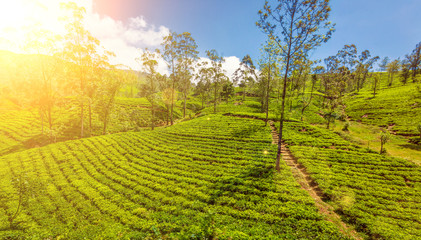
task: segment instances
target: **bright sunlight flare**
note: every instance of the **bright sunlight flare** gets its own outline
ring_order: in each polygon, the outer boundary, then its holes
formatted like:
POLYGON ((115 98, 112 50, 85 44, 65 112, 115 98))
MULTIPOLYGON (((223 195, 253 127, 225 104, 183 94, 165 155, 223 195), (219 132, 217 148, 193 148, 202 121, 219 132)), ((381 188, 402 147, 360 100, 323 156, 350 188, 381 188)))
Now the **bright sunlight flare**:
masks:
MULTIPOLYGON (((15 52, 25 52, 23 48, 29 36, 42 30, 46 30, 58 34, 63 34, 65 31, 63 23, 58 19, 63 15, 63 11, 60 7, 60 2, 67 2, 69 1, 46 0, 14 0, 12 1, 4 1, 0 8, 0 50, 7 50, 15 52)), ((86 8, 91 8, 92 2, 88 0, 77 0, 75 1, 79 6, 83 6, 86 8)))

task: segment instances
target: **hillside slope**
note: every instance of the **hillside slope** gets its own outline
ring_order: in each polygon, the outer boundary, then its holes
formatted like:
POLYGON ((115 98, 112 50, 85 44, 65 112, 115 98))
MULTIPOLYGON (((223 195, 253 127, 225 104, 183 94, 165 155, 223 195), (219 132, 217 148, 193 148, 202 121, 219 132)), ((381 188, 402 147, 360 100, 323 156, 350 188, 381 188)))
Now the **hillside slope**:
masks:
POLYGON ((342 238, 333 224, 324 220, 315 207, 314 202, 306 192, 300 188, 285 164, 281 174, 273 174, 273 166, 276 146, 271 144, 270 130, 260 121, 213 115, 208 115, 164 129, 116 134, 64 142, 7 155, 0 158, 1 193, 0 220, 3 237, 30 236, 36 238, 60 237, 69 239, 130 237, 134 239, 147 237, 154 239, 162 237, 188 239, 202 239, 206 237, 217 237, 221 239, 283 239, 287 238, 322 239, 337 239, 342 238), (17 209, 20 196, 23 204, 20 212, 12 219, 17 209))
POLYGON ((417 88, 417 84, 409 83, 408 84, 389 88, 385 88, 378 91, 375 98, 373 98, 372 90, 366 89, 358 94, 347 98, 345 102, 346 106, 346 113, 350 116, 352 120, 359 121, 363 123, 390 128, 394 133, 402 135, 419 135, 417 129, 417 125, 421 123, 421 93, 418 92, 417 88))
POLYGON ((368 149, 357 146, 343 139, 338 135, 328 130, 309 125, 301 122, 287 122, 285 130, 285 141, 289 146, 289 148, 298 161, 307 171, 323 192, 327 201, 331 203, 347 222, 355 226, 357 230, 368 235, 370 239, 421 239, 421 167, 404 159, 390 157, 382 155, 368 149))
MULTIPOLYGON (((53 108, 52 117, 52 130, 51 132, 46 118, 41 125, 41 120, 38 110, 29 106, 22 105, 7 98, 1 97, 0 100, 0 156, 6 154, 46 145, 52 143, 80 138, 80 109, 78 103, 74 99, 70 97, 63 99, 53 108)), ((107 133, 112 133, 132 131, 150 127, 151 117, 150 103, 144 98, 130 98, 118 97, 110 114, 111 116, 107 125, 107 133)), ((100 119, 96 111, 92 112, 92 136, 102 135, 103 131, 103 123, 100 119)), ((161 126, 166 124, 166 111, 164 106, 157 106, 155 112, 155 124, 161 126)), ((174 112, 174 116, 177 120, 181 115, 178 106, 174 112)), ((85 126, 87 137, 89 134, 89 126, 85 126)), ((85 117, 85 124, 89 123, 88 114, 85 117)))

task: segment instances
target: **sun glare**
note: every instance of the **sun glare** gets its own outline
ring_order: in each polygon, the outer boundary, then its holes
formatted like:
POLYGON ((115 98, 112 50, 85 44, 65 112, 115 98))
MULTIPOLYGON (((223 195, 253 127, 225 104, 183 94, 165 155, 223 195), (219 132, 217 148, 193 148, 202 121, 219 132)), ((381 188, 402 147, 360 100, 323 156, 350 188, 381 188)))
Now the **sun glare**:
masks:
MULTIPOLYGON (((63 23, 58 18, 63 15, 63 11, 60 7, 60 2, 67 2, 69 1, 49 0, 12 0, 3 2, 0 7, 0 50, 6 50, 14 52, 24 52, 23 47, 28 37, 33 33, 42 30, 47 30, 56 34, 63 34, 65 30, 63 23)), ((83 0, 77 0, 76 3, 81 6, 88 7, 90 6, 91 1, 83 0)))

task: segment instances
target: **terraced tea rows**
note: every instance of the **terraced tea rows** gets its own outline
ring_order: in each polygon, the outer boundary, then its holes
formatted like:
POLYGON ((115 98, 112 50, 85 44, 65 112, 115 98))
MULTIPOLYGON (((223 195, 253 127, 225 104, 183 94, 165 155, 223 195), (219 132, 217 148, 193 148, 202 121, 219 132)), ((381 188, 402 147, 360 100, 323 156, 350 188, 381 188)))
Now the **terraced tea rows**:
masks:
POLYGON ((41 125, 39 121, 35 118, 34 113, 27 111, 22 110, 6 109, 0 109, 0 155, 18 150, 25 149, 25 143, 30 144, 30 139, 35 137, 41 134, 41 125))
MULTIPOLYGON (((53 117, 53 132, 51 141, 47 122, 44 122, 44 134, 42 130, 41 122, 36 109, 28 110, 20 107, 6 99, 1 99, 5 101, 0 107, 0 156, 5 154, 45 145, 55 141, 63 141, 72 139, 76 139, 80 137, 80 128, 79 109, 77 104, 73 98, 68 98, 62 103, 54 108, 53 117)), ((108 132, 112 133, 137 130, 142 127, 146 127, 150 126, 151 113, 149 102, 144 98, 117 98, 116 105, 111 114, 113 115, 108 125, 108 132)), ((101 135, 103 126, 96 113, 92 113, 92 117, 93 135, 101 135)), ((163 125, 166 119, 166 114, 161 106, 156 113, 156 125, 163 125)), ((175 114, 176 118, 180 116, 177 109, 175 114)), ((90 119, 86 115, 85 124, 90 119)))
POLYGON ((61 237, 72 239, 81 237, 94 238, 122 236, 136 238, 150 237, 191 238, 217 237, 221 239, 248 239, 323 238, 342 238, 334 225, 324 220, 315 207, 314 202, 297 184, 289 171, 278 174, 272 173, 276 147, 271 142, 269 127, 265 127, 263 122, 216 115, 209 115, 187 122, 180 123, 173 127, 151 132, 147 131, 117 134, 59 143, 0 157, 1 185, 0 228, 7 228, 16 209, 22 181, 25 187, 23 210, 11 224, 21 229, 2 233, 17 236, 32 236, 36 238, 61 237))
POLYGON ((303 123, 287 123, 286 141, 290 146, 291 152, 298 158, 298 162, 305 166, 311 176, 323 191, 327 199, 331 199, 337 210, 343 214, 348 222, 354 224, 357 230, 367 233, 371 238, 380 239, 416 239, 421 238, 421 167, 402 159, 383 156, 355 146, 346 141, 342 140, 336 135, 326 130, 317 128, 303 123))
MULTIPOLYGON (((217 107, 217 112, 239 116, 250 117, 258 119, 266 119, 266 113, 262 109, 260 99, 256 97, 246 97, 245 101, 238 100, 233 102, 224 102, 220 103, 217 107)), ((310 123, 319 124, 325 123, 325 119, 319 115, 319 108, 312 104, 310 104, 304 112, 303 116, 303 120, 310 123)), ((295 99, 294 97, 292 104, 291 109, 285 113, 287 119, 297 121, 301 119, 302 103, 301 99, 295 99)), ((268 119, 274 121, 279 121, 280 115, 280 102, 273 98, 270 103, 269 110, 268 119)), ((210 106, 203 109, 202 112, 207 113, 213 113, 213 106, 210 106)))
POLYGON ((386 127, 390 127, 395 133, 405 135, 418 135, 417 126, 421 121, 421 99, 417 90, 416 89, 416 84, 410 84, 406 85, 387 89, 382 89, 374 99, 371 92, 366 92, 350 97, 346 102, 347 107, 346 112, 353 120, 357 120, 362 122, 368 124, 386 127))

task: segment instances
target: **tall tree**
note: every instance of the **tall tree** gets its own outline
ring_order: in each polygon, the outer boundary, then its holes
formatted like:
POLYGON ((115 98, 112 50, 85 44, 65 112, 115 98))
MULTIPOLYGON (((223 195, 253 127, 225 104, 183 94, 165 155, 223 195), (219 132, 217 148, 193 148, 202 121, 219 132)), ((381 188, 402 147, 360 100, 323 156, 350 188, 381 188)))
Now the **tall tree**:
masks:
POLYGON ((309 107, 313 98, 314 89, 317 83, 318 79, 318 75, 322 73, 324 69, 322 66, 318 66, 313 69, 313 73, 311 76, 311 86, 310 95, 307 100, 305 97, 304 90, 303 91, 303 98, 302 100, 303 104, 301 110, 301 115, 300 120, 303 121, 304 113, 307 108, 308 107, 309 107))
POLYGON ((364 50, 358 57, 357 64, 357 68, 356 70, 357 74, 356 79, 357 77, 357 93, 362 88, 367 78, 369 72, 372 68, 374 64, 379 58, 378 56, 371 57, 369 50, 364 50))
POLYGON ((127 71, 119 70, 114 66, 110 65, 107 69, 102 69, 103 73, 102 75, 101 82, 96 93, 95 109, 99 116, 99 120, 103 122, 102 134, 106 134, 107 132, 108 123, 110 122, 110 117, 114 106, 115 98, 122 84, 128 82, 133 82, 137 77, 135 73, 131 71, 127 71))
POLYGON ((400 67, 400 61, 401 60, 397 59, 391 62, 387 65, 387 70, 389 74, 389 80, 388 85, 391 86, 392 86, 393 82, 393 78, 395 74, 399 71, 400 67))
POLYGON ((147 100, 151 103, 151 129, 154 130, 155 124, 155 109, 157 94, 159 90, 158 75, 157 71, 158 61, 160 55, 159 51, 152 52, 147 49, 142 53, 140 60, 142 62, 143 70, 147 75, 146 79, 146 83, 141 85, 141 91, 144 96, 146 96, 147 100))
POLYGON ((229 79, 227 76, 223 76, 222 79, 222 89, 220 94, 222 99, 226 101, 226 103, 228 103, 230 98, 234 95, 234 88, 233 84, 229 79))
POLYGON ((278 148, 276 164, 276 170, 280 172, 280 164, 282 137, 282 133, 284 121, 285 100, 287 83, 288 76, 290 75, 290 65, 304 56, 312 49, 318 46, 329 39, 334 30, 333 25, 327 21, 330 11, 329 0, 278 0, 276 1, 266 1, 262 10, 259 11, 260 19, 256 24, 260 28, 276 43, 281 50, 280 53, 285 63, 285 69, 282 98, 278 148))
POLYGON ((308 76, 311 70, 311 66, 314 62, 310 60, 305 56, 304 56, 299 60, 298 60, 291 65, 291 69, 292 73, 289 81, 290 87, 289 101, 290 109, 289 111, 292 112, 293 102, 293 98, 295 94, 297 99, 298 99, 300 95, 300 89, 302 89, 302 95, 304 95, 308 76))
POLYGON ((30 78, 26 85, 26 99, 31 100, 32 104, 31 105, 38 109, 41 122, 42 133, 44 134, 44 121, 46 120, 49 128, 48 132, 49 132, 50 141, 52 141, 54 133, 53 126, 54 122, 53 113, 57 100, 59 100, 60 96, 58 76, 61 62, 56 58, 59 53, 59 48, 56 43, 60 40, 60 37, 47 30, 39 29, 28 35, 25 47, 24 47, 27 51, 37 53, 33 56, 37 59, 31 64, 28 64, 27 67, 31 67, 29 76, 30 78), (36 71, 33 71, 35 66, 36 71))
POLYGON ((400 78, 401 82, 405 85, 407 82, 411 74, 410 73, 410 66, 411 64, 409 59, 412 58, 408 55, 406 55, 404 60, 401 61, 401 69, 400 78))
POLYGON ((236 84, 240 81, 240 85, 243 89, 243 102, 245 99, 248 84, 249 85, 253 85, 251 84, 253 83, 255 78, 257 78, 255 72, 255 67, 251 58, 247 53, 246 57, 245 55, 240 63, 240 64, 239 68, 235 71, 233 75, 234 79, 233 79, 236 84))
POLYGON ((412 51, 411 55, 407 58, 409 62, 409 67, 412 72, 412 76, 413 82, 416 82, 416 78, 417 74, 419 74, 421 70, 421 42, 419 42, 416 46, 414 50, 412 51))
POLYGON ((177 35, 177 49, 178 61, 177 68, 178 74, 180 81, 180 89, 183 95, 183 102, 184 100, 183 109, 183 118, 186 114, 186 104, 187 98, 191 85, 191 79, 194 75, 192 73, 194 69, 194 62, 198 57, 197 45, 195 41, 189 32, 184 32, 184 33, 177 35))
POLYGON ((171 101, 174 95, 175 97, 176 95, 176 93, 174 89, 167 87, 171 85, 171 79, 166 76, 167 75, 162 75, 158 73, 157 72, 157 76, 159 87, 159 88, 161 91, 161 99, 163 102, 165 106, 166 110, 166 125, 169 125, 170 119, 170 111, 171 101))
POLYGON ((178 55, 177 51, 178 49, 177 36, 178 36, 176 32, 170 32, 169 35, 165 36, 161 45, 163 49, 162 55, 166 62, 170 72, 170 76, 171 82, 170 89, 169 91, 171 95, 171 113, 170 115, 171 125, 173 125, 174 119, 174 101, 176 101, 176 91, 175 91, 178 78, 177 73, 177 63, 178 55))
POLYGON ((383 58, 379 64, 379 67, 381 72, 385 72, 387 70, 387 66, 389 62, 389 56, 388 58, 387 56, 383 58))
POLYGON ((351 75, 350 71, 348 69, 341 61, 340 55, 342 55, 340 50, 337 55, 328 57, 324 61, 326 66, 326 70, 323 75, 324 87, 325 110, 324 117, 326 120, 326 128, 330 129, 329 128, 330 124, 334 120, 336 116, 335 112, 337 107, 341 104, 341 99, 345 92, 346 91, 347 81, 351 75))
POLYGON ((211 68, 208 66, 209 62, 203 62, 198 64, 198 71, 196 75, 196 80, 197 78, 198 82, 196 86, 196 93, 200 95, 201 99, 202 107, 203 109, 205 103, 209 98, 209 92, 211 89, 211 78, 213 73, 211 68))
MULTIPOLYGON (((71 14, 65 18, 67 33, 65 37, 65 50, 63 55, 64 59, 75 64, 74 69, 76 80, 80 83, 72 85, 77 93, 80 106, 81 137, 84 137, 84 107, 86 103, 90 107, 92 101, 89 97, 93 95, 92 92, 95 87, 95 73, 94 71, 95 61, 98 57, 97 48, 99 45, 99 40, 93 37, 89 31, 84 28, 84 17, 86 13, 85 8, 77 6, 73 1, 68 3, 62 3, 61 6, 71 14)), ((89 113, 89 122, 91 122, 91 116, 89 113)))
POLYGON ((206 53, 207 57, 210 59, 211 65, 210 69, 211 69, 213 77, 212 79, 214 90, 214 113, 216 113, 216 107, 218 103, 218 98, 220 86, 221 81, 225 75, 223 70, 222 67, 222 63, 224 62, 224 58, 221 56, 219 56, 216 50, 212 49, 213 50, 207 50, 206 53))
POLYGON ((278 61, 279 63, 279 53, 280 49, 279 49, 274 41, 270 39, 268 39, 261 49, 261 56, 258 62, 259 67, 260 71, 261 89, 261 94, 262 110, 266 113, 265 124, 266 126, 268 121, 270 92, 274 84, 274 80, 278 78, 279 72, 278 61))

